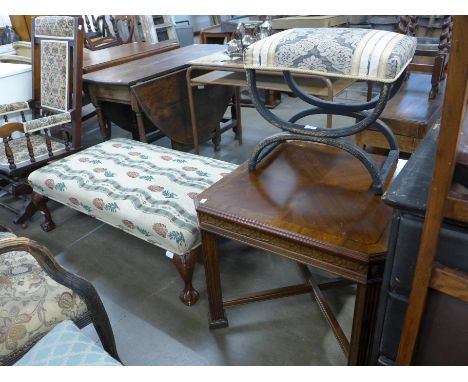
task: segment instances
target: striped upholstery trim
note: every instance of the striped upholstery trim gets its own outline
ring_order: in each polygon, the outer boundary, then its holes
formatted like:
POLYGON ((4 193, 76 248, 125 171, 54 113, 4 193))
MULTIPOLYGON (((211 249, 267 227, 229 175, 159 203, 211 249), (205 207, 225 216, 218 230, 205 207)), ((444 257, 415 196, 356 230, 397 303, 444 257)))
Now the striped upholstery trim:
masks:
POLYGON ((244 64, 247 69, 260 69, 278 71, 288 70, 292 72, 359 79, 390 83, 397 79, 412 60, 416 47, 416 38, 392 32, 376 30, 345 28, 295 28, 278 33, 252 44, 246 51, 244 64))

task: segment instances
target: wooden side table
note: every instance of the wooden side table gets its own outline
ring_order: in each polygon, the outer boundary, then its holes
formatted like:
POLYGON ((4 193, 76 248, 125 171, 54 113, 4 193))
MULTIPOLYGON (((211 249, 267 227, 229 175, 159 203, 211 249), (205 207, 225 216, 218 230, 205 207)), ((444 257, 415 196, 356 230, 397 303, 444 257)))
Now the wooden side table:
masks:
MULTIPOLYGON (((249 172, 246 163, 198 196, 195 202, 201 228, 208 295, 210 308, 209 319, 210 328, 227 327, 228 323, 224 308, 236 305, 312 292, 351 366, 370 364, 375 317, 388 241, 392 210, 370 191, 371 179, 361 163, 347 153, 328 146, 302 143, 287 143, 276 148, 261 164, 255 172, 249 172), (298 262, 307 282, 302 284, 256 293, 229 301, 223 301, 218 262, 217 236, 223 236, 298 262), (322 293, 323 289, 342 285, 348 282, 358 283, 351 340, 347 339, 322 293), (316 267, 341 277, 318 284, 306 266, 316 267)), ((394 174, 398 172, 404 161, 400 161, 394 174)), ((375 156, 376 162, 381 163, 383 158, 375 156)))

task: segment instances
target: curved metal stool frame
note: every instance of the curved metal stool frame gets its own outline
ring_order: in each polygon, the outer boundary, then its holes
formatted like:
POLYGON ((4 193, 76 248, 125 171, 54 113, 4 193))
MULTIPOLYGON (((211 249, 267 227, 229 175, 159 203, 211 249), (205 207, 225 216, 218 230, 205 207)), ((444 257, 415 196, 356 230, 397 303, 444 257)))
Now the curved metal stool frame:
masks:
POLYGON ((372 190, 377 196, 383 193, 384 184, 399 156, 398 145, 392 132, 387 125, 378 119, 389 99, 394 96, 399 89, 405 77, 404 72, 395 83, 391 84, 384 83, 378 96, 367 102, 359 104, 345 104, 321 99, 305 93, 298 85, 289 71, 282 71, 286 82, 296 96, 314 107, 300 112, 294 115, 287 121, 280 118, 267 109, 260 99, 256 83, 256 69, 247 69, 247 79, 253 104, 265 120, 284 131, 262 140, 255 148, 250 158, 248 165, 250 171, 254 171, 259 163, 275 148, 282 143, 293 140, 319 143, 339 148, 346 151, 361 161, 368 171, 372 179, 372 190), (353 142, 342 138, 361 132, 372 125, 383 134, 389 145, 390 151, 386 159, 379 168, 371 156, 353 142), (353 125, 339 128, 325 128, 295 123, 308 115, 331 114, 355 118, 357 122, 353 125))

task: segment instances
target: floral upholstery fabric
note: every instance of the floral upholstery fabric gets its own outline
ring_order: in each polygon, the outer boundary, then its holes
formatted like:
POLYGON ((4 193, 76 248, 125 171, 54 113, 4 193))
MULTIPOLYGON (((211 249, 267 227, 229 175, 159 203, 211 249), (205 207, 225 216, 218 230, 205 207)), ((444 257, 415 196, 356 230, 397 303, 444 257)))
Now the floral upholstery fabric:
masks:
POLYGON ((416 38, 397 33, 387 31, 351 28, 295 28, 278 33, 256 42, 247 49, 244 63, 246 68, 255 69, 264 69, 278 71, 288 70, 292 72, 314 74, 335 77, 343 77, 391 83, 395 81, 411 61, 414 55, 416 47, 416 38))
MULTIPOLYGON (((30 158, 28 150, 26 137, 14 138, 8 143, 13 153, 15 164, 18 165, 25 162, 30 162, 30 158)), ((31 135, 30 138, 33 148, 34 156, 37 161, 49 156, 44 136, 40 135, 31 135)), ((61 152, 65 151, 65 145, 57 141, 51 140, 52 151, 54 155, 61 152)), ((3 146, 0 150, 0 166, 6 166, 9 164, 3 146)), ((1 147, 4 143, 0 143, 1 147)))
POLYGON ((176 151, 127 139, 112 139, 50 164, 30 174, 29 181, 34 191, 96 218, 142 239, 179 255, 186 253, 200 244, 200 236, 193 198, 238 166, 232 164, 191 154, 176 151))
POLYGON ((35 35, 38 37, 57 37, 62 38, 73 39, 74 35, 75 19, 69 16, 42 16, 35 18, 35 35))
MULTIPOLYGON (((71 290, 59 284, 49 277, 36 261, 33 256, 26 252, 15 251, 0 254, 0 364, 4 363, 10 354, 17 352, 40 338, 54 327, 57 323, 67 319, 79 319, 87 313, 87 308, 82 299, 71 290)), ((7 235, 3 234, 0 240, 5 239, 7 235)))
POLYGON ((25 111, 29 110, 29 106, 27 102, 17 102, 13 103, 0 105, 0 116, 12 113, 16 113, 21 111, 25 111))
POLYGON ((55 114, 50 116, 43 117, 31 120, 23 123, 25 133, 26 132, 32 132, 46 128, 49 128, 54 126, 61 125, 66 123, 71 122, 71 117, 70 113, 66 112, 66 113, 55 114))
POLYGON ((60 111, 67 111, 68 107, 68 41, 41 40, 41 69, 40 73, 41 89, 41 106, 60 111))
POLYGON ((17 362, 16 361, 15 366, 121 366, 121 364, 109 355, 90 338, 81 332, 77 326, 71 321, 65 320, 57 325, 17 362))

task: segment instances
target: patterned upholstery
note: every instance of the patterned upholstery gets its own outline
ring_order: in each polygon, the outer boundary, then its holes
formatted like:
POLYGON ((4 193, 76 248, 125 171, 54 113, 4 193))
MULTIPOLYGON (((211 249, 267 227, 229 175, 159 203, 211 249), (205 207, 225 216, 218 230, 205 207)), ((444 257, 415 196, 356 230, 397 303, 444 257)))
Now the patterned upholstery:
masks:
MULTIPOLYGON (((25 162, 29 162, 30 158, 27 146, 27 142, 25 137, 22 137, 13 139, 8 143, 13 153, 15 164, 18 165, 25 162)), ((31 135, 30 138, 33 148, 34 156, 37 161, 49 156, 44 136, 40 135, 31 135)), ((65 145, 59 142, 51 140, 51 144, 53 153, 57 154, 65 151, 65 145)), ((8 166, 8 161, 3 148, 0 151, 0 166, 8 166)))
POLYGON ((252 44, 246 52, 245 61, 245 67, 252 69, 265 69, 277 71, 288 70, 292 72, 314 74, 335 77, 343 77, 384 82, 394 82, 412 60, 416 47, 416 38, 397 33, 377 30, 346 28, 295 28, 278 33, 252 44))
POLYGON ((41 68, 40 72, 41 90, 41 106, 60 111, 67 111, 68 107, 68 41, 41 40, 41 68))
POLYGON ((66 113, 55 114, 50 116, 40 118, 28 121, 23 124, 25 132, 32 132, 46 128, 48 128, 66 123, 71 122, 71 117, 70 113, 66 112, 66 113))
POLYGON ((35 35, 38 37, 54 37, 59 38, 74 39, 74 29, 75 27, 74 18, 69 16, 42 16, 35 18, 35 35))
MULTIPOLYGON (((50 278, 29 253, 14 251, 0 254, 0 364, 4 363, 10 355, 28 347, 52 329, 57 323, 67 319, 80 320, 88 311, 82 299, 71 290, 59 284, 50 278)), ((14 235, 2 232, 0 240, 14 235)))
POLYGON ((17 102, 13 103, 0 105, 0 116, 12 113, 17 113, 21 111, 26 111, 30 110, 27 102, 17 102))
POLYGON ((85 335, 70 320, 65 320, 57 325, 17 362, 14 366, 121 366, 121 364, 115 360, 89 338, 85 335))
POLYGON ((236 168, 233 164, 172 150, 127 139, 115 139, 97 145, 46 166, 30 174, 29 181, 36 192, 85 213, 147 241, 179 255, 186 253, 201 244, 196 212, 192 198, 236 168))

